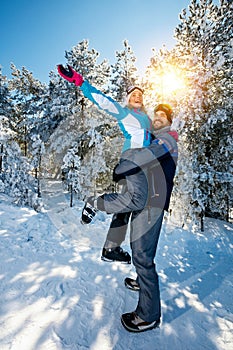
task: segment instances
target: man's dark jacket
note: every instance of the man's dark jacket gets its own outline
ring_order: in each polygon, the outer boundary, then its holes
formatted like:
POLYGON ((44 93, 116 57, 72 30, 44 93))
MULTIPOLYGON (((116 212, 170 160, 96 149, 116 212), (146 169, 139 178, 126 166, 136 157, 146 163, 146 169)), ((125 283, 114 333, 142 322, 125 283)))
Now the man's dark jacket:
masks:
POLYGON ((178 153, 177 141, 178 137, 176 132, 170 130, 170 127, 166 127, 156 132, 155 138, 150 146, 142 148, 132 149, 123 152, 119 163, 114 171, 114 178, 118 181, 125 178, 126 186, 123 193, 112 193, 101 196, 104 201, 98 201, 98 206, 100 210, 104 210, 109 213, 130 212, 128 211, 142 210, 145 206, 157 207, 168 211, 171 194, 173 187, 173 180, 175 175, 178 153))

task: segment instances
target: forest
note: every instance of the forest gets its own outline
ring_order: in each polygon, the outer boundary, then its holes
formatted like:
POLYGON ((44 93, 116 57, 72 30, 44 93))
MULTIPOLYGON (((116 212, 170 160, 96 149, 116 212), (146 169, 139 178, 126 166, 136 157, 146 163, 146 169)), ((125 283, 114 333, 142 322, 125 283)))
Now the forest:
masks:
MULTIPOLYGON (((66 63, 71 66, 95 87, 124 105, 126 88, 131 85, 138 84, 143 88, 145 105, 149 115, 156 104, 164 102, 172 106, 174 113, 173 128, 179 132, 179 159, 170 209, 170 212, 179 215, 181 224, 189 222, 204 229, 204 217, 210 217, 229 221, 233 221, 233 142, 232 138, 233 120, 233 30, 232 22, 233 1, 221 0, 217 6, 211 1, 201 1, 191 0, 188 11, 183 9, 179 19, 179 25, 174 29, 175 45, 170 51, 165 46, 157 50, 153 49, 149 64, 143 77, 139 76, 136 66, 137 59, 127 39, 123 41, 121 50, 115 52, 115 64, 111 64, 105 59, 99 63, 100 53, 89 47, 89 41, 85 39, 65 52, 66 63)), ((70 206, 74 205, 73 197, 83 200, 90 195, 114 189, 118 186, 112 180, 112 172, 119 159, 122 143, 122 136, 116 122, 106 113, 98 109, 88 100, 84 98, 80 90, 60 77, 55 67, 49 74, 49 84, 44 84, 34 78, 32 73, 24 67, 20 70, 12 63, 12 80, 0 73, 0 191, 12 197, 12 202, 18 205, 28 205, 39 212, 43 206, 43 196, 41 192, 41 183, 46 178, 61 179, 70 194, 70 206)))

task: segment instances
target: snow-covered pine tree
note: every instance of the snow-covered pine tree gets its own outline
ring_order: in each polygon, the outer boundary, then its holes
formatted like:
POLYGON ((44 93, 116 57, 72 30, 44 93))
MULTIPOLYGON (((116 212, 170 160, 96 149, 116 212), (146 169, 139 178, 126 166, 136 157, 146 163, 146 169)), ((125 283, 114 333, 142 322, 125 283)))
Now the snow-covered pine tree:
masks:
POLYGON ((75 143, 67 152, 64 157, 63 161, 62 170, 64 179, 68 188, 68 190, 70 194, 70 207, 74 206, 73 205, 73 198, 74 192, 78 193, 79 195, 82 191, 82 187, 80 186, 82 182, 80 181, 81 163, 80 157, 78 154, 78 147, 79 147, 77 143, 75 143))
POLYGON ((33 81, 32 75, 23 67, 22 76, 13 64, 12 66, 13 72, 17 78, 9 82, 1 76, 1 85, 0 116, 1 120, 0 135, 0 142, 1 150, 0 161, 1 191, 11 196, 14 202, 20 205, 24 204, 32 206, 37 209, 41 207, 36 194, 36 184, 32 174, 32 167, 31 160, 27 157, 22 155, 22 147, 24 151, 28 149, 28 143, 31 138, 32 134, 21 132, 22 127, 16 124, 22 120, 20 112, 24 110, 25 114, 27 105, 28 118, 24 118, 23 130, 31 131, 33 129, 34 111, 36 114, 36 101, 40 100, 39 96, 41 92, 41 84, 37 81, 33 81), (10 95, 10 89, 15 91, 10 95), (29 99, 32 105, 29 107, 29 99), (20 96, 19 100, 16 96, 20 96), (24 142, 24 147, 21 146, 24 142))
POLYGON ((65 182, 71 195, 71 203, 73 203, 73 193, 76 193, 78 199, 83 200, 87 197, 100 191, 101 193, 109 184, 109 179, 108 168, 106 165, 105 145, 106 141, 101 129, 97 128, 91 130, 85 134, 76 142, 72 146, 67 152, 63 160, 62 171, 65 182), (86 145, 84 147, 84 141, 86 145))
POLYGON ((31 136, 31 131, 34 127, 35 120, 40 117, 43 98, 46 87, 36 79, 33 77, 32 73, 28 71, 24 66, 21 71, 13 64, 11 64, 12 73, 13 79, 9 81, 9 88, 12 92, 12 98, 15 108, 15 112, 13 117, 10 122, 10 126, 13 131, 17 134, 17 141, 22 148, 26 157, 28 144, 31 136))
POLYGON ((136 58, 134 52, 129 44, 128 40, 123 40, 123 50, 115 52, 116 62, 111 66, 110 89, 112 97, 117 101, 124 103, 124 99, 126 95, 126 91, 128 87, 139 84, 140 85, 141 83, 139 78, 137 69, 135 65, 136 63, 136 58))
MULTIPOLYGON (((182 149, 186 147, 186 159, 183 163, 181 173, 189 177, 188 197, 185 203, 189 205, 189 216, 194 220, 201 220, 203 229, 203 216, 208 215, 221 218, 226 218, 230 199, 228 192, 230 184, 230 176, 224 176, 232 171, 228 164, 232 162, 229 155, 229 150, 232 146, 231 128, 232 124, 232 58, 230 54, 232 50, 232 1, 220 1, 219 7, 210 0, 192 0, 189 6, 189 14, 185 8, 180 16, 181 22, 175 30, 175 37, 177 41, 176 50, 181 65, 189 81, 185 98, 180 108, 180 115, 185 122, 180 145, 182 149), (219 181, 219 172, 225 180, 219 181)), ((184 196, 187 189, 187 179, 180 183, 180 189, 184 196)))
POLYGON ((6 142, 7 139, 12 138, 15 136, 13 132, 10 128, 10 121, 12 117, 14 114, 14 108, 10 93, 8 88, 8 84, 7 77, 2 75, 2 71, 0 66, 0 173, 2 173, 3 169, 3 153, 6 142))
MULTIPOLYGON (((102 124, 93 129, 93 128, 79 136, 73 146, 71 146, 67 153, 71 153, 80 158, 80 167, 75 167, 74 171, 78 170, 76 175, 78 179, 72 189, 77 193, 79 199, 83 200, 88 196, 98 192, 102 192, 108 189, 116 189, 115 183, 112 183, 112 170, 117 161, 114 153, 119 148, 119 144, 118 140, 119 136, 119 127, 108 124, 102 124), (115 146, 114 152, 112 150, 115 146)), ((65 184, 70 185, 66 175, 73 163, 66 164, 66 155, 63 160, 62 172, 63 174, 63 180, 65 184)))
POLYGON ((41 171, 41 167, 42 157, 44 153, 44 143, 41 139, 39 135, 32 135, 31 141, 29 145, 30 145, 31 165, 33 167, 36 181, 37 183, 37 194, 40 199, 41 196, 40 181, 42 176, 41 171))
POLYGON ((1 120, 0 127, 0 135, 2 135, 6 133, 9 135, 11 133, 10 126, 10 122, 13 117, 14 113, 14 107, 10 92, 9 90, 7 77, 2 75, 2 70, 0 66, 0 122, 1 120))
POLYGON ((211 20, 214 21, 216 30, 212 32, 212 36, 210 40, 215 44, 210 53, 211 59, 213 63, 215 74, 213 77, 213 85, 216 91, 216 98, 218 101, 216 112, 212 114, 208 121, 209 127, 212 132, 210 159, 214 169, 213 184, 213 190, 209 196, 206 210, 208 215, 218 218, 229 220, 229 216, 233 206, 233 140, 231 131, 233 128, 233 82, 232 78, 233 74, 233 28, 232 24, 233 8, 233 0, 220 0, 220 7, 215 7, 211 14, 211 20))
POLYGON ((11 118, 14 113, 14 107, 12 102, 10 93, 8 88, 8 84, 7 77, 2 75, 2 71, 0 66, 0 192, 5 192, 5 186, 4 179, 5 177, 3 163, 4 158, 5 150, 7 147, 7 141, 15 136, 13 132, 10 128, 10 122, 11 118))
POLYGON ((57 128, 61 121, 65 119, 71 112, 70 107, 69 109, 70 104, 68 103, 73 100, 68 100, 70 94, 63 93, 63 85, 61 81, 54 72, 50 72, 50 81, 45 90, 43 96, 41 96, 41 102, 40 107, 41 111, 39 116, 40 117, 34 120, 33 131, 34 134, 39 135, 43 142, 48 142, 49 138, 56 128, 57 128), (61 99, 60 94, 63 98, 61 99))
POLYGON ((0 174, 0 191, 10 196, 15 204, 20 205, 28 205, 34 209, 38 210, 40 206, 37 195, 35 178, 31 175, 32 167, 27 157, 22 156, 21 150, 18 144, 14 141, 5 141, 4 146, 2 150, 2 171, 0 174))

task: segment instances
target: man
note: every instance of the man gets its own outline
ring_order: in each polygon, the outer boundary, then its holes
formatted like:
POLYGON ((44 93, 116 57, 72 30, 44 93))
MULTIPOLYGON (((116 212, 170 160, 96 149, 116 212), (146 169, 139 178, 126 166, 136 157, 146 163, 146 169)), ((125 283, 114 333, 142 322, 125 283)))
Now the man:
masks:
POLYGON ((88 224, 99 209, 108 213, 123 213, 132 212, 131 222, 130 241, 132 252, 132 258, 137 274, 137 280, 126 278, 125 283, 126 287, 139 292, 139 300, 135 311, 121 315, 121 321, 124 327, 129 331, 136 332, 140 332, 157 327, 160 323, 161 311, 160 295, 158 277, 155 267, 154 260, 162 224, 164 210, 168 210, 175 172, 178 154, 177 141, 178 137, 176 131, 171 131, 172 113, 171 107, 166 104, 160 104, 155 108, 154 113, 153 125, 155 130, 155 138, 150 146, 144 148, 127 150, 123 153, 119 164, 115 170, 115 177, 119 180, 126 179, 127 185, 127 192, 123 193, 111 193, 102 195, 97 198, 90 197, 86 203, 82 213, 82 220, 88 224))

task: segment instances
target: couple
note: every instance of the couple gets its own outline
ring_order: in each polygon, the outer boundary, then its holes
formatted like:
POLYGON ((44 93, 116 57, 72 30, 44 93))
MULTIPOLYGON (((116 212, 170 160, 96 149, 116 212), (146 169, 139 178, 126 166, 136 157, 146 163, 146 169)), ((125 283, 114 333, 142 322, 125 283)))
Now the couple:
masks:
POLYGON ((175 172, 177 159, 177 133, 170 129, 172 121, 172 110, 168 104, 160 104, 155 108, 152 122, 146 114, 143 105, 143 91, 138 87, 133 87, 128 90, 128 99, 126 107, 122 107, 116 102, 93 87, 68 65, 68 70, 59 64, 58 71, 62 77, 80 87, 84 94, 88 98, 100 108, 104 110, 116 118, 121 129, 126 137, 120 161, 114 170, 114 179, 124 185, 121 193, 108 193, 95 198, 88 198, 82 213, 82 221, 89 224, 98 210, 114 213, 102 254, 102 259, 112 261, 117 260, 130 263, 130 257, 128 253, 123 251, 120 246, 125 238, 128 223, 131 216, 130 229, 130 243, 132 251, 132 258, 137 274, 137 280, 125 278, 125 286, 140 293, 136 311, 123 314, 120 321, 128 331, 140 332, 160 326, 161 308, 158 276, 155 267, 154 260, 162 224, 164 210, 168 210, 175 172))

